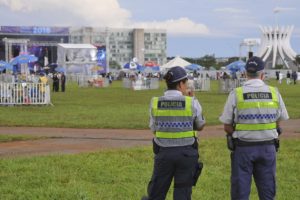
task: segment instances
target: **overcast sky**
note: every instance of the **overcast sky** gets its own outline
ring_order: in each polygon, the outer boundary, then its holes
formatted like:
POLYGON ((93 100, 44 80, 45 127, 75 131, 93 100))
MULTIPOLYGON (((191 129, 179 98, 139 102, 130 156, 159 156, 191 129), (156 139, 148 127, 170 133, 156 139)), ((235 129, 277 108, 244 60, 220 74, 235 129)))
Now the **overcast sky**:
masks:
POLYGON ((168 36, 167 47, 169 56, 199 57, 208 54, 214 54, 218 57, 227 56, 239 56, 239 44, 245 38, 260 38, 261 34, 259 26, 273 26, 277 24, 283 26, 294 25, 294 29, 291 41, 292 48, 300 55, 300 0, 0 0, 0 25, 25 25, 48 26, 86 26, 132 28, 159 28, 166 29, 168 36))

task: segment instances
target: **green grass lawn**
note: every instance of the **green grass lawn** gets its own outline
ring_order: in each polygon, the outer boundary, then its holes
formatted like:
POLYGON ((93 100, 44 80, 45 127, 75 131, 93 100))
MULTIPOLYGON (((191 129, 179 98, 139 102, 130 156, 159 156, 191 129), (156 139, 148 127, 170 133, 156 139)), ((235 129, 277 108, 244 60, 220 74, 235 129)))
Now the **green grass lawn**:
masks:
MULTIPOLYGON (((107 150, 88 154, 41 156, 17 158, 0 158, 0 199, 9 200, 93 200, 139 200, 146 192, 147 184, 151 176, 153 161, 153 155, 150 147, 121 150, 107 150)), ((137 91, 123 88, 121 82, 117 81, 109 88, 79 88, 73 83, 68 84, 66 93, 52 93, 52 102, 55 106, 32 106, 0 107, 0 126, 34 126, 57 127, 97 128, 124 128, 143 129, 148 128, 148 109, 151 97, 162 95, 165 87, 163 81, 159 90, 137 91)), ((193 199, 217 200, 230 199, 230 166, 229 153, 226 147, 225 139, 206 139, 200 141, 200 154, 205 166, 198 184, 193 191, 193 199)), ((299 166, 300 154, 300 139, 283 139, 278 157, 277 172, 277 199, 289 200, 300 199, 300 170, 299 166)), ((212 82, 212 92, 197 92, 197 97, 201 102, 208 125, 218 124, 218 118, 222 110, 228 94, 218 94, 217 82, 212 82)), ((291 118, 300 118, 300 85, 278 85, 276 81, 271 81, 270 85, 277 86, 282 94, 291 118)), ((251 200, 258 200, 253 182, 251 200)), ((3 136, 1 140, 8 141, 12 136, 3 136)), ((167 200, 171 200, 172 188, 168 195, 167 200)))
MULTIPOLYGON (((164 82, 161 82, 160 89, 152 90, 134 91, 130 89, 122 88, 122 81, 115 81, 109 88, 79 88, 75 83, 68 83, 66 92, 52 93, 51 95, 53 106, 30 106, 0 107, 0 126, 32 126, 55 127, 97 128, 119 128, 144 129, 148 129, 149 109, 150 97, 162 95, 165 88, 164 82)), ((218 93, 217 81, 212 81, 212 90, 209 92, 197 92, 195 96, 200 100, 206 120, 208 125, 219 124, 218 117, 222 113, 225 102, 227 98, 228 94, 222 94, 218 93)), ((300 118, 300 85, 288 85, 284 84, 280 85, 273 80, 270 84, 279 88, 285 102, 291 118, 300 118)))
MULTIPOLYGON (((146 192, 146 188, 152 172, 153 158, 153 154, 150 147, 144 147, 121 150, 106 150, 89 154, 42 156, 22 158, 8 158, 0 160, 0 199, 7 200, 56 200, 139 200, 146 192)), ((226 148, 225 139, 206 139, 200 141, 200 150, 201 158, 204 163, 204 169, 197 185, 193 190, 193 199, 214 200, 230 200, 230 165, 229 152, 226 148)), ((277 199, 282 200, 293 200, 300 199, 300 170, 299 166, 300 154, 300 139, 283 139, 277 161, 277 199)), ((251 196, 251 200, 258 200, 256 190, 253 183, 251 196)), ((167 200, 171 200, 172 188, 168 195, 167 200)))

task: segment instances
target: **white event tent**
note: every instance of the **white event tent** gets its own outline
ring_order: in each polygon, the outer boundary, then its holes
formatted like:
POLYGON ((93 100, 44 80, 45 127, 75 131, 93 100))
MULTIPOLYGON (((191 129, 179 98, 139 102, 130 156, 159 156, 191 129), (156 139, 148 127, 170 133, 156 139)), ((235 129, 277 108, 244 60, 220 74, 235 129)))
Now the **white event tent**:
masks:
POLYGON ((57 62, 58 66, 63 67, 68 72, 70 67, 71 68, 78 67, 82 68, 83 71, 86 71, 97 64, 96 57, 97 52, 97 48, 94 46, 90 44, 73 44, 59 43, 57 46, 57 62))
POLYGON ((184 67, 192 64, 178 56, 175 57, 175 58, 171 60, 167 63, 161 66, 161 68, 160 66, 161 70, 166 70, 176 66, 179 66, 184 68, 184 67))

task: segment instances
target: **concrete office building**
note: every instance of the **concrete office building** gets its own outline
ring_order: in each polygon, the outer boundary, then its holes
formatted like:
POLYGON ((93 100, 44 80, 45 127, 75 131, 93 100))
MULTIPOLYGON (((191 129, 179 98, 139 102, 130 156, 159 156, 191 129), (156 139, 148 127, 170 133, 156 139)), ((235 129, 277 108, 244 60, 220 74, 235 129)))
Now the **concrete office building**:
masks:
POLYGON ((110 61, 115 61, 121 65, 123 65, 129 62, 134 58, 137 58, 138 63, 143 64, 147 61, 154 61, 161 65, 167 62, 167 45, 166 43, 167 39, 166 30, 146 29, 128 29, 106 28, 84 27, 78 28, 70 28, 70 34, 69 43, 89 43, 98 46, 107 46, 107 55, 110 61))

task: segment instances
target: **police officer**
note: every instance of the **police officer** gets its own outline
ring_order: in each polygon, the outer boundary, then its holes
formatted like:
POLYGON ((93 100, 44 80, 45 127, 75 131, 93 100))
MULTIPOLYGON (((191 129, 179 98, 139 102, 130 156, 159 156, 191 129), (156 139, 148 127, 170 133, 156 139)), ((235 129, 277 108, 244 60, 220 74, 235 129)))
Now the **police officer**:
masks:
POLYGON ((171 184, 173 177, 174 179, 174 200, 191 200, 192 187, 198 161, 198 153, 197 132, 203 129, 205 121, 202 115, 202 109, 197 99, 189 96, 183 96, 187 94, 187 73, 182 67, 176 66, 169 70, 164 77, 168 88, 164 95, 164 96, 152 98, 150 106, 150 123, 149 125, 155 136, 153 140, 153 150, 155 154, 153 174, 148 186, 148 196, 141 199, 146 200, 164 200, 171 184))
POLYGON ((276 162, 276 146, 280 128, 280 121, 289 119, 288 114, 281 96, 277 89, 267 85, 263 82, 264 71, 264 62, 258 57, 252 57, 247 62, 245 67, 246 71, 247 80, 242 87, 237 88, 230 93, 224 108, 224 113, 220 116, 220 120, 224 125, 224 129, 227 134, 232 137, 234 146, 231 153, 231 200, 245 200, 249 199, 251 184, 251 179, 253 174, 260 200, 270 200, 275 198, 276 188, 275 180, 276 162))

